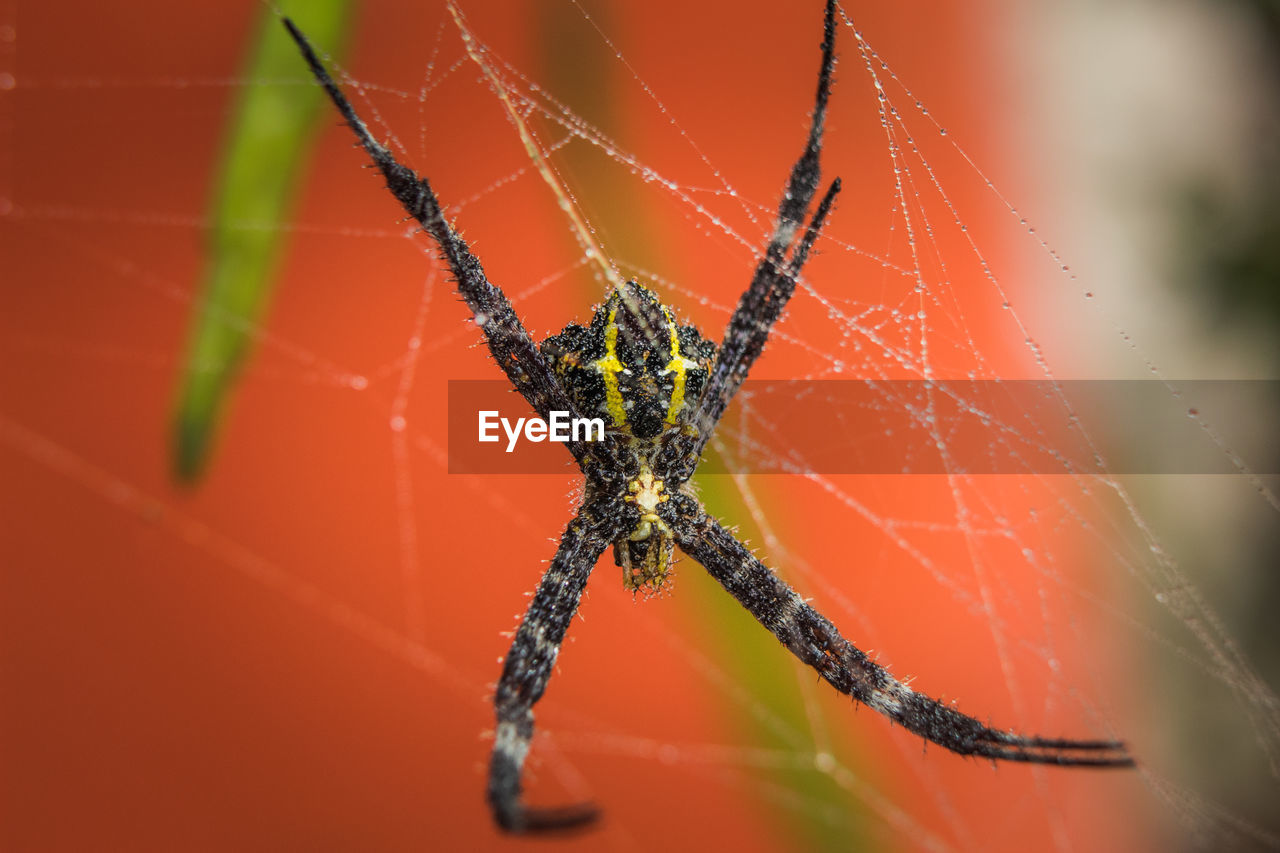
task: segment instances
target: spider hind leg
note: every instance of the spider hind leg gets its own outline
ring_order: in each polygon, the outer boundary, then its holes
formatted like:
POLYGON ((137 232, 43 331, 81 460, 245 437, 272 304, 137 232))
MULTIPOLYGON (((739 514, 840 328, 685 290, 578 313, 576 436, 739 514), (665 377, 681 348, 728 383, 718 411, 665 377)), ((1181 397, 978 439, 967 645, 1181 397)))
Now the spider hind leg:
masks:
POLYGON ((1022 735, 992 727, 907 686, 842 636, 832 623, 806 603, 720 524, 697 509, 679 518, 674 527, 681 549, 703 567, 790 651, 836 689, 923 738, 958 754, 1014 762, 1076 767, 1109 768, 1132 768, 1136 763, 1121 742, 1110 740, 1076 740, 1022 735))
POLYGON ((504 663, 495 696, 496 734, 490 763, 487 795, 496 823, 508 833, 568 830, 590 824, 598 813, 594 806, 583 804, 551 809, 526 807, 521 800, 521 772, 531 744, 534 727, 533 706, 544 694, 568 627, 579 606, 585 585, 599 555, 619 533, 619 522, 606 506, 587 502, 565 530, 559 546, 522 619, 504 663))

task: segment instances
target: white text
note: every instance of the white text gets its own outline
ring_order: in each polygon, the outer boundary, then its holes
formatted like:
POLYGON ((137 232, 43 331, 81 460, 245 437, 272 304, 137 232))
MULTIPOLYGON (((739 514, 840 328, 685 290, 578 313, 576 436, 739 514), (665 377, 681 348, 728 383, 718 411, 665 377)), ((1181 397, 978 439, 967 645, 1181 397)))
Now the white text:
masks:
POLYGON ((508 438, 506 452, 512 453, 522 431, 527 441, 538 442, 548 440, 564 443, 571 441, 603 441, 605 425, 602 418, 571 418, 568 411, 551 411, 549 421, 538 417, 517 418, 513 424, 509 419, 500 416, 498 411, 478 411, 478 442, 497 442, 501 439, 498 430, 499 424, 508 438))

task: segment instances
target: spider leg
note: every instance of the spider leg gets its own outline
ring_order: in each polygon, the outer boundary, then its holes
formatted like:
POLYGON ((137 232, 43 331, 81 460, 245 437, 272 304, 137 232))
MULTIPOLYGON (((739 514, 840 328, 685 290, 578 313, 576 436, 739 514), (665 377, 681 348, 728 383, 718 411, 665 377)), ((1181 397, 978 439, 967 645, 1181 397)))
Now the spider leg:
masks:
POLYGON ((796 281, 841 186, 838 179, 832 183, 788 261, 787 251, 801 230, 805 214, 819 186, 821 143, 835 60, 835 0, 828 0, 825 10, 821 68, 806 145, 792 169, 779 206, 774 230, 763 257, 757 265, 748 289, 744 292, 729 322, 698 411, 696 423, 701 437, 700 452, 757 357, 761 354, 771 330, 794 291, 796 281))
MULTIPOLYGON (((314 77, 326 91, 364 149, 384 176, 388 188, 405 209, 435 241, 454 275, 459 293, 473 313, 476 322, 484 332, 490 352, 515 388, 545 420, 552 410, 569 412, 574 419, 579 416, 571 400, 557 382, 553 372, 501 289, 488 280, 481 264, 464 241, 445 219, 439 202, 428 181, 397 161, 391 152, 376 140, 331 76, 306 38, 291 20, 285 16, 283 23, 299 48, 314 77)), ((566 445, 580 463, 594 454, 588 442, 569 441, 566 445)))
POLYGON ((590 803, 551 809, 526 808, 520 801, 522 767, 533 735, 533 705, 542 697, 569 624, 578 607, 585 584, 600 554, 621 531, 617 510, 603 502, 584 506, 568 526, 520 624, 505 662, 495 697, 497 726, 490 766, 487 796, 499 827, 513 833, 573 829, 595 820, 597 811, 590 803))
POLYGON ((1108 740, 1073 740, 1025 736, 991 727, 904 685, 841 635, 832 623, 804 602, 799 595, 751 554, 731 533, 708 515, 683 519, 673 528, 681 549, 699 563, 795 655, 818 672, 832 686, 924 738, 957 753, 1010 761, 1068 766, 1131 767, 1135 763, 1121 742, 1108 740))

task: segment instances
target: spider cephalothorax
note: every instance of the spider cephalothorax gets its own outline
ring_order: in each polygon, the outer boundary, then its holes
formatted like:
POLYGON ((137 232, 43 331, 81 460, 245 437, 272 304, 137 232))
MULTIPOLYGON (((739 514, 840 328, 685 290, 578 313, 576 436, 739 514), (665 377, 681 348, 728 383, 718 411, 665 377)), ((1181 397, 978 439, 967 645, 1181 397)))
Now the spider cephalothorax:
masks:
POLYGON ((625 476, 618 484, 628 521, 626 535, 613 542, 614 560, 623 570, 624 587, 631 591, 658 592, 669 574, 675 545, 670 526, 675 511, 669 500, 687 484, 687 473, 672 464, 686 456, 697 434, 693 419, 718 348, 691 325, 678 323, 673 312, 651 290, 631 280, 615 290, 596 311, 588 327, 573 324, 543 342, 540 349, 582 415, 602 417, 625 476))
POLYGON ((495 693, 496 727, 487 794, 497 825, 512 833, 585 825, 597 812, 588 805, 554 809, 527 808, 521 800, 521 775, 533 734, 533 705, 541 698, 595 562, 612 543, 628 589, 659 589, 668 573, 675 545, 701 565, 790 651, 836 689, 921 736, 954 752, 1010 761, 1076 766, 1123 767, 1134 764, 1121 743, 1109 739, 1085 741, 1027 736, 992 727, 910 688, 857 648, 704 509, 688 483, 719 420, 759 356, 791 295, 841 187, 836 178, 808 215, 818 188, 822 133, 835 60, 835 0, 828 0, 825 9, 821 67, 807 141, 788 178, 771 235, 718 347, 684 324, 646 288, 632 282, 616 288, 587 327, 572 325, 537 347, 502 291, 488 280, 480 263, 446 219, 429 182, 398 162, 370 133, 294 24, 284 20, 310 67, 384 177, 391 192, 439 246, 499 368, 544 420, 553 411, 600 416, 609 424, 604 442, 569 441, 566 446, 585 476, 581 500, 515 634, 495 693))
POLYGON ((619 287, 596 311, 589 328, 573 324, 541 343, 541 352, 550 361, 581 413, 606 417, 608 429, 620 431, 642 442, 652 442, 690 416, 704 389, 716 351, 715 345, 703 338, 695 326, 678 323, 672 311, 649 289, 632 280, 619 287))

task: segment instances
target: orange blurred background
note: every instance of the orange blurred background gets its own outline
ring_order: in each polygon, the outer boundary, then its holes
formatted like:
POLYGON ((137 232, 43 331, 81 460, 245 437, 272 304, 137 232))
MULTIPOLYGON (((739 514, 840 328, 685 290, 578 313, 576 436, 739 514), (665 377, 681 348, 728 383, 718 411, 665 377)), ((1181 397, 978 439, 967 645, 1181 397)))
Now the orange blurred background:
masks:
MULTIPOLYGON (((405 237, 400 214, 331 116, 306 176, 279 281, 205 480, 190 490, 172 484, 168 454, 171 407, 203 262, 205 210, 257 3, 0 4, 0 23, 17 33, 4 54, 18 85, 0 94, 5 133, 0 192, 13 206, 0 221, 4 303, 0 316, 0 555, 4 580, 0 830, 10 850, 439 850, 517 847, 494 830, 482 797, 496 662, 570 512, 574 476, 448 476, 445 383, 497 375, 428 245, 405 237)), ((808 728, 782 728, 783 749, 756 742, 763 701, 736 693, 734 634, 702 605, 724 596, 687 560, 669 597, 633 602, 605 555, 542 704, 526 786, 531 803, 595 800, 606 814, 596 832, 547 844, 582 849, 809 849, 818 837, 873 849, 1141 849, 1150 823, 1138 774, 1047 771, 962 760, 887 725, 782 660, 777 692, 802 696, 808 728), (830 778, 848 811, 778 782, 777 765, 830 778)), ((1132 714, 1130 694, 1116 691, 1133 665, 1093 608, 1012 574, 1020 564, 1013 542, 984 543, 981 565, 1000 577, 999 625, 935 575, 971 591, 972 543, 956 533, 953 484, 936 477, 830 478, 866 512, 804 478, 757 477, 753 491, 786 553, 811 568, 788 577, 860 645, 874 650, 923 690, 1001 725, 1075 737, 1107 737, 1132 714), (933 530, 899 549, 883 518, 933 530), (1041 651, 1049 628, 1063 628, 1051 670, 1041 651)), ((681 130, 740 195, 770 209, 802 141, 818 60, 820 4, 654 3, 588 7, 629 64, 621 64, 572 8, 570 71, 544 4, 467 4, 470 25, 492 50, 663 175, 688 187, 716 184, 681 130)), ((601 288, 574 260, 576 247, 495 100, 478 80, 440 3, 363 3, 344 68, 365 84, 382 118, 455 211, 460 229, 537 336, 586 317, 601 288)), ((727 197, 705 194, 705 216, 579 143, 556 161, 606 248, 697 293, 663 293, 714 338, 750 274, 752 255, 712 223, 758 242, 763 233, 727 197)), ((848 4, 855 26, 1002 189, 1026 178, 1005 132, 1015 100, 991 39, 996 10, 967 3, 848 4)), ((893 179, 874 94, 851 30, 843 26, 825 169, 846 182, 829 239, 889 255, 893 179)), ((991 477, 974 503, 1048 553, 1070 587, 1108 595, 1104 574, 1066 528, 1026 513, 1069 497, 1052 484, 991 477)), ((991 373, 1037 378, 971 257, 947 273, 963 314, 991 373)), ((993 265, 1016 269, 999 224, 1008 212, 942 154, 939 177, 993 265)), ((808 271, 824 295, 875 302, 900 285, 880 265, 829 243, 808 271)), ((802 292, 781 331, 826 351, 841 345, 824 305, 802 292)), ((777 344, 761 364, 757 379, 808 374, 814 357, 802 345, 777 344)), ((767 544, 725 477, 707 495, 747 535, 767 544)), ((963 238, 940 227, 932 239, 941 257, 964 256, 963 238)), ((939 368, 961 376, 976 366, 944 347, 939 368)))

